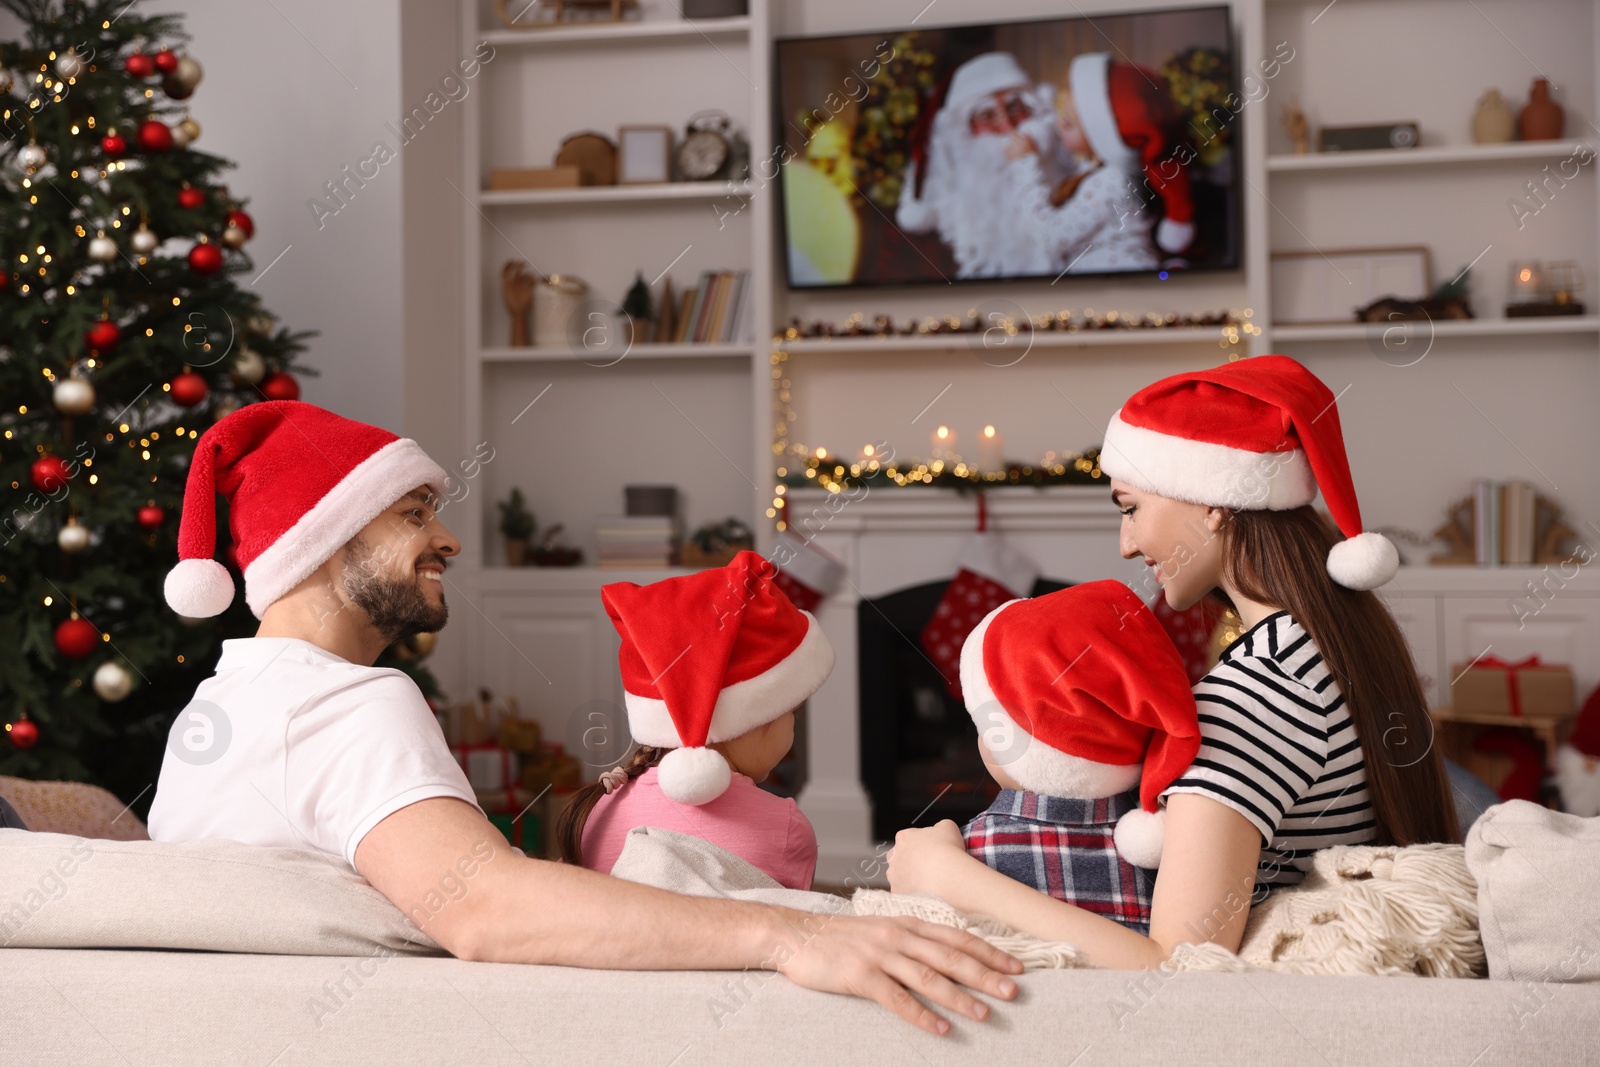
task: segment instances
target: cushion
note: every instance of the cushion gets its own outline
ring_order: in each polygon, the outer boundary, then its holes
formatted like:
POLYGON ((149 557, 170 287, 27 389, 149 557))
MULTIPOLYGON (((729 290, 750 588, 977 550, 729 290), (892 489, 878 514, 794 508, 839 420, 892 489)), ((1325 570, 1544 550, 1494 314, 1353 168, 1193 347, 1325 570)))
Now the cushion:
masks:
POLYGON ((104 839, 131 840, 147 840, 148 833, 142 821, 122 801, 105 789, 88 783, 65 781, 37 781, 0 775, 0 796, 12 804, 26 829, 104 839))
POLYGON ((1467 864, 1477 882, 1481 929, 1491 978, 1527 981, 1600 981, 1600 887, 1595 876, 1600 870, 1600 817, 1582 818, 1519 799, 1491 807, 1474 823, 1466 841, 1467 864))
POLYGON ((443 955, 444 951, 341 858, 300 849, 258 847, 222 840, 167 843, 95 839, 17 829, 0 829, 0 946, 42 948, 169 948, 254 953, 324 955, 443 955))

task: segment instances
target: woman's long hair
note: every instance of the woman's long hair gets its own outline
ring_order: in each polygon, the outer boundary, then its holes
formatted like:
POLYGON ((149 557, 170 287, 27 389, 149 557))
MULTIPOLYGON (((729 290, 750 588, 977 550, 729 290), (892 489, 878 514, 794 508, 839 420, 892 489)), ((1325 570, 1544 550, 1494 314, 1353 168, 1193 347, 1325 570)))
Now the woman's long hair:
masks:
MULTIPOLYGON (((1461 832, 1444 763, 1434 744, 1433 724, 1405 637, 1386 606, 1373 592, 1352 590, 1335 584, 1325 570, 1328 552, 1341 538, 1330 522, 1309 505, 1283 511, 1255 510, 1230 512, 1222 532, 1225 575, 1244 598, 1282 607, 1307 631, 1342 692, 1364 755, 1365 775, 1380 844, 1461 843, 1461 832)), ((1233 607, 1220 588, 1213 595, 1233 607)))
MULTIPOLYGON (((557 819, 556 834, 561 860, 576 865, 582 865, 581 841, 587 818, 600 798, 606 794, 603 783, 595 782, 581 789, 575 794, 557 819)), ((673 749, 639 746, 626 764, 621 764, 630 782, 658 763, 673 749)))

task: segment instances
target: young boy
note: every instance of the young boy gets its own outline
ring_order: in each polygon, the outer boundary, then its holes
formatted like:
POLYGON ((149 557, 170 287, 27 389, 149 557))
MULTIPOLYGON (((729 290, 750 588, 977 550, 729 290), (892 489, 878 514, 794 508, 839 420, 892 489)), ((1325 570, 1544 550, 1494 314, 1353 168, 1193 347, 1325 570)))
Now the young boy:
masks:
POLYGON ((1201 743, 1196 706, 1179 652, 1149 609, 1120 581, 1096 581, 1035 598, 1010 601, 989 614, 967 638, 961 656, 961 680, 967 708, 979 731, 979 752, 1001 790, 991 806, 962 828, 968 852, 1011 878, 1148 935, 1155 868, 1160 861, 1162 814, 1157 809, 1158 794, 1189 767, 1201 743))

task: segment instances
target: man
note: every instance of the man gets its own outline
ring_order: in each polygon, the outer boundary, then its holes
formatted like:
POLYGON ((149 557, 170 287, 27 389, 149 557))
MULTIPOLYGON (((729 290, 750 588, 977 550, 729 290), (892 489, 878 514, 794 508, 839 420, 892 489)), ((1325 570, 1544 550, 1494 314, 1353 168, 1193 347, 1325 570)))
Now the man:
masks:
POLYGON ((178 539, 180 561, 166 579, 167 602, 183 616, 208 617, 224 611, 233 597, 232 577, 215 559, 215 494, 226 496, 248 603, 261 622, 256 638, 226 641, 218 667, 175 723, 148 821, 152 838, 163 842, 220 836, 252 844, 306 848, 340 855, 444 948, 463 959, 626 969, 776 969, 803 986, 870 998, 931 1033, 947 1033, 950 1024, 910 993, 981 1020, 988 1008, 955 983, 1010 999, 1022 964, 971 935, 918 921, 815 916, 742 902, 687 897, 520 854, 488 823, 420 692, 403 674, 370 666, 385 647, 407 634, 437 630, 446 622, 443 571, 461 547, 435 514, 447 476, 414 442, 298 401, 252 404, 218 422, 200 439, 190 468, 178 539))
POLYGON ((1013 207, 1007 172, 1007 148, 1014 133, 1026 135, 1037 149, 1046 191, 1076 170, 1075 163, 1056 141, 1055 112, 1048 88, 1036 85, 1010 53, 992 52, 973 57, 955 70, 941 104, 928 125, 925 145, 915 146, 896 211, 896 224, 910 233, 936 232, 952 251, 960 278, 1050 275, 1052 256, 1034 231, 1031 219, 1013 207))

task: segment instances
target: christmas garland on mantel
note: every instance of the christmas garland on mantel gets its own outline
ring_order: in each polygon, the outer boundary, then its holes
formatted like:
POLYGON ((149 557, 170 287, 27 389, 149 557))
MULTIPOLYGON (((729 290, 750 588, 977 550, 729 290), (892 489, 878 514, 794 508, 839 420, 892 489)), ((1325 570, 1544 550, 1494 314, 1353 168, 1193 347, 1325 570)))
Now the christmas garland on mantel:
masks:
MULTIPOLYGON (((791 357, 785 346, 793 340, 969 334, 988 329, 975 314, 926 319, 898 327, 890 316, 878 315, 870 326, 859 312, 840 327, 820 322, 803 327, 797 320, 775 335, 769 360, 774 400, 773 449, 776 464, 773 502, 765 514, 784 530, 784 497, 791 488, 820 488, 833 494, 859 486, 951 489, 963 493, 1004 486, 1090 486, 1108 483, 1099 466, 1099 447, 1071 453, 1049 452, 1035 465, 1007 461, 1005 470, 982 470, 959 460, 950 466, 942 460, 897 462, 890 452, 887 459, 875 458, 872 445, 851 463, 821 447, 814 448, 789 440, 790 427, 798 418, 792 406, 792 381, 784 365, 791 357)), ((1239 344, 1243 335, 1261 332, 1250 320, 1250 309, 1232 310, 1212 315, 1147 314, 1143 317, 1086 311, 1081 319, 1069 311, 1037 318, 1009 320, 999 325, 1009 334, 1025 333, 1122 331, 1217 327, 1221 345, 1230 349, 1239 344)))

